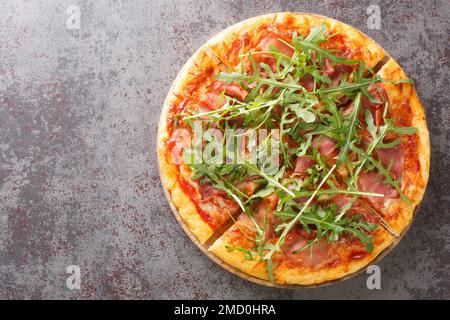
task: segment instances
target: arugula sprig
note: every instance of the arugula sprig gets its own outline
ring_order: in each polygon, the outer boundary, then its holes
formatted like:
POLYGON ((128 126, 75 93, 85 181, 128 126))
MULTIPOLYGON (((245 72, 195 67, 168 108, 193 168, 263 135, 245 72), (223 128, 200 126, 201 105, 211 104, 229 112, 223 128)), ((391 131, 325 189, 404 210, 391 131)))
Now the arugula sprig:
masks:
POLYGON ((343 146, 341 146, 340 152, 337 161, 338 164, 342 164, 344 161, 348 153, 348 151, 353 140, 356 130, 358 118, 358 114, 360 109, 361 101, 361 95, 362 94, 358 93, 353 104, 353 108, 352 113, 350 117, 350 121, 348 127, 347 132, 343 146))

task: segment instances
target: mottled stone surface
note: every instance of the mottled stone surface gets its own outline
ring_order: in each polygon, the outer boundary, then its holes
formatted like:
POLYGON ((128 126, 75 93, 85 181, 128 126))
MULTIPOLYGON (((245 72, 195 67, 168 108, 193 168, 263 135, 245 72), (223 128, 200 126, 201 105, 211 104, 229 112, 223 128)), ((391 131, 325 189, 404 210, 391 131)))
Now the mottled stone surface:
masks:
POLYGON ((449 151, 450 145, 449 76, 449 31, 450 3, 446 1, 242 1, 204 0, 96 1, 30 1, 0 1, 0 298, 212 298, 285 298, 289 299, 326 298, 368 299, 377 298, 450 298, 450 196, 449 151), (382 271, 382 290, 367 290, 365 273, 350 280, 329 287, 297 290, 271 289, 247 282, 221 269, 200 252, 182 231, 169 209, 158 176, 155 147, 158 118, 165 95, 181 66, 200 45, 220 30, 248 17, 276 11, 300 11, 324 14, 354 25, 375 39, 394 56, 417 83, 417 88, 428 118, 432 145, 431 181, 419 215, 405 238, 379 265, 382 271), (66 267, 71 264, 80 266, 82 278, 81 290, 66 289, 66 267), (369 30, 366 24, 367 6, 379 3, 382 13, 381 30, 369 30), (79 5, 81 12, 81 30, 69 30, 66 26, 69 5, 79 5))

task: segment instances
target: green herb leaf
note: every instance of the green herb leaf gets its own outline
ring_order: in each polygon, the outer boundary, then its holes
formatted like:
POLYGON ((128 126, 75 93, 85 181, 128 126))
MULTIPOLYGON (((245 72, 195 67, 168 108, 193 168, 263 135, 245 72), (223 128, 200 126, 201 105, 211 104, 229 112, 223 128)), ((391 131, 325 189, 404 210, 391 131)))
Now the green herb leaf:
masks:
POLYGON ((338 165, 341 165, 345 160, 347 156, 347 153, 349 149, 356 131, 356 127, 358 116, 359 111, 361 103, 361 95, 362 94, 358 93, 353 104, 353 111, 352 111, 350 123, 347 130, 347 134, 346 138, 345 143, 341 148, 339 156, 337 161, 338 165))

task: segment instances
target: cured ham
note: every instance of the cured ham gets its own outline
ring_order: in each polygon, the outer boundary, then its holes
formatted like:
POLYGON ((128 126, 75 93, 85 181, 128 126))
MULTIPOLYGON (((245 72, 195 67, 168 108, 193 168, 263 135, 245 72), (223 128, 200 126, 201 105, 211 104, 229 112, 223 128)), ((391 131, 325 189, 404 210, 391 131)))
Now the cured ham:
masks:
POLYGON ((384 167, 388 167, 391 166, 390 172, 394 179, 397 179, 402 176, 403 167, 404 159, 404 154, 402 148, 400 144, 392 148, 388 149, 378 149, 376 152, 380 160, 384 167))
POLYGON ((386 199, 398 197, 398 194, 394 187, 386 182, 384 176, 380 175, 375 171, 371 171, 369 172, 365 172, 360 175, 358 181, 358 186, 360 191, 368 192, 379 193, 384 195, 384 197, 376 197, 368 196, 369 201, 377 207, 381 207, 384 206, 384 202, 386 199))
POLYGON ((267 224, 266 228, 267 231, 265 235, 266 236, 266 240, 270 238, 274 235, 273 230, 274 225, 278 219, 273 214, 276 208, 279 199, 276 194, 272 194, 266 198, 261 202, 258 205, 256 214, 255 219, 259 226, 262 227, 266 224, 266 217, 267 219, 267 224))
POLYGON ((337 87, 342 79, 345 77, 343 76, 349 75, 353 70, 353 69, 350 65, 338 64, 334 66, 332 65, 331 61, 327 58, 325 58, 324 61, 325 70, 323 72, 324 75, 328 76, 331 80, 332 82, 330 86, 333 87, 337 87))
POLYGON ((227 194, 223 191, 212 186, 212 185, 206 183, 200 185, 200 195, 198 200, 198 204, 202 211, 206 213, 209 217, 209 224, 216 227, 222 225, 228 218, 230 214, 234 214, 240 207, 232 200, 228 198, 227 194))
POLYGON ((280 37, 275 34, 270 34, 266 36, 259 42, 259 47, 264 51, 270 51, 272 46, 274 46, 278 52, 280 52, 290 57, 291 56, 293 55, 294 51, 291 47, 280 41, 280 37))
POLYGON ((371 212, 370 208, 366 205, 363 204, 362 200, 354 198, 350 196, 341 194, 336 196, 332 199, 333 203, 336 203, 337 207, 337 211, 340 212, 350 203, 352 203, 351 206, 345 213, 346 216, 351 217, 358 215, 362 215, 367 222, 376 223, 377 221, 375 217, 371 212))
POLYGON ((375 125, 379 127, 383 124, 384 103, 389 100, 385 91, 381 86, 375 85, 371 85, 368 90, 368 91, 376 101, 371 102, 368 98, 364 97, 361 100, 361 104, 363 108, 371 111, 373 115, 375 121, 375 125))
POLYGON ((245 100, 246 96, 247 96, 248 92, 239 86, 238 84, 234 83, 227 84, 221 81, 216 81, 211 87, 211 91, 207 92, 199 101, 199 108, 204 111, 215 110, 221 107, 225 104, 225 98, 221 98, 222 91, 225 91, 225 94, 229 96, 234 97, 240 100, 245 100))
POLYGON ((312 167, 315 163, 316 162, 312 159, 306 156, 301 156, 296 159, 295 165, 294 174, 301 176, 305 176, 308 169, 312 167))
POLYGON ((199 109, 203 111, 215 110, 221 108, 225 102, 225 98, 222 98, 222 101, 220 101, 220 93, 214 92, 207 92, 201 99, 199 102, 199 109))
POLYGON ((256 176, 251 176, 245 180, 239 183, 238 183, 236 187, 245 194, 245 195, 250 196, 254 193, 258 185, 256 176))
POLYGON ((314 89, 314 79, 312 75, 310 74, 306 74, 299 79, 299 84, 303 86, 307 91, 312 92, 314 89))
POLYGON ((327 136, 316 136, 313 140, 312 142, 312 146, 317 149, 321 155, 329 160, 330 160, 337 156, 338 155, 337 142, 333 140, 327 136))
MULTIPOLYGON (((289 57, 293 55, 294 51, 293 49, 279 40, 279 36, 273 33, 270 33, 262 38, 257 46, 260 50, 257 51, 271 51, 272 46, 274 46, 278 52, 282 53, 289 57)), ((258 64, 262 62, 270 66, 271 70, 276 72, 276 58, 270 53, 258 53, 253 55, 254 60, 258 64)), ((253 67, 251 62, 249 58, 245 62, 245 70, 248 72, 253 72, 253 67)), ((258 70, 263 76, 268 76, 263 68, 261 68, 258 70)))
POLYGON ((182 163, 183 159, 182 160, 183 152, 182 154, 183 149, 189 148, 191 146, 192 136, 191 132, 184 128, 178 128, 173 131, 169 142, 172 146, 171 151, 172 160, 174 164, 178 165, 182 163))
POLYGON ((325 69, 323 73, 325 75, 329 77, 335 73, 335 70, 330 60, 331 59, 325 58, 324 61, 325 69))
POLYGON ((227 84, 221 81, 216 81, 213 85, 213 90, 220 93, 225 90, 225 94, 232 97, 238 98, 238 99, 243 101, 249 93, 238 85, 239 84, 233 83, 227 84))

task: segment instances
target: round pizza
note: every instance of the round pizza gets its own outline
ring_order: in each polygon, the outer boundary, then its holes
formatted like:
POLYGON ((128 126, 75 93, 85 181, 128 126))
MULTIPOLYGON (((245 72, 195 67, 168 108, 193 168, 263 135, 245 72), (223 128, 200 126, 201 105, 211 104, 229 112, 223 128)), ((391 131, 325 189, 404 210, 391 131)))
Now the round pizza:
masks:
POLYGON ((375 42, 351 26, 329 18, 310 14, 280 13, 255 17, 232 26, 211 39, 195 53, 180 72, 169 92, 162 111, 158 136, 158 156, 162 183, 176 217, 192 240, 208 255, 227 269, 255 282, 271 285, 307 285, 320 284, 345 277, 358 271, 395 245, 410 224, 425 191, 429 173, 429 135, 424 112, 411 81, 396 62, 375 42))

